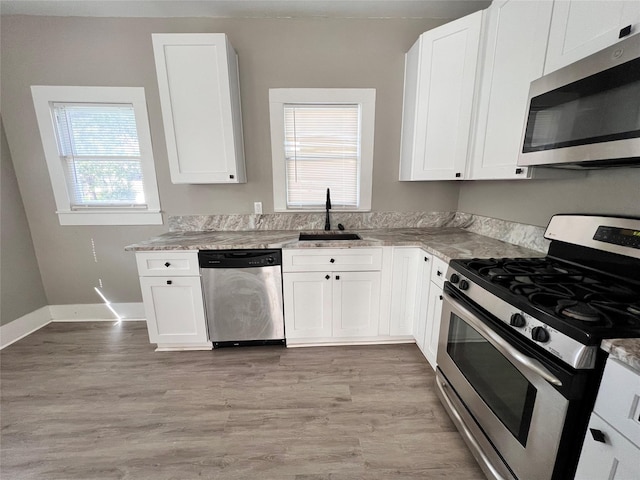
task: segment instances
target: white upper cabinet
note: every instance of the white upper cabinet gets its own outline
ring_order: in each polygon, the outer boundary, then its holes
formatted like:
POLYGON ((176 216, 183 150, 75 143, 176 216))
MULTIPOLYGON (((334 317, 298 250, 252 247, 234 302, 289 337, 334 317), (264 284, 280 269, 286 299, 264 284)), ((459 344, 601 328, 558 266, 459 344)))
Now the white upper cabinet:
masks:
POLYGON ((480 34, 483 12, 478 12, 423 33, 406 55, 400 171, 400 180, 442 180, 463 179, 467 154, 480 34))
POLYGON ((246 183, 237 55, 224 33, 209 34, 152 34, 164 128, 172 183, 246 183))
POLYGON ((468 179, 495 179, 528 178, 531 173, 527 168, 516 166, 527 109, 527 102, 530 82, 543 75, 547 38, 551 20, 552 2, 525 2, 514 0, 493 1, 486 13, 483 27, 482 44, 480 59, 481 69, 476 90, 476 112, 468 165, 468 179))
POLYGON ((547 56, 544 70, 545 74, 563 67, 613 44, 619 40, 621 29, 631 26, 631 34, 639 33, 640 29, 640 1, 636 0, 621 1, 611 0, 588 1, 580 0, 555 0, 553 8, 553 15, 548 43, 547 56))

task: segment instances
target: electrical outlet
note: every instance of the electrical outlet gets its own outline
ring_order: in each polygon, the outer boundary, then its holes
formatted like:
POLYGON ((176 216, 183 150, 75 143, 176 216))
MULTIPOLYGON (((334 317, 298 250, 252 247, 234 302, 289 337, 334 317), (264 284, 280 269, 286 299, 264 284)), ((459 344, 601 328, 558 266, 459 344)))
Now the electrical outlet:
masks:
POLYGON ((254 202, 254 213, 257 214, 262 214, 263 210, 262 209, 262 202, 254 202))

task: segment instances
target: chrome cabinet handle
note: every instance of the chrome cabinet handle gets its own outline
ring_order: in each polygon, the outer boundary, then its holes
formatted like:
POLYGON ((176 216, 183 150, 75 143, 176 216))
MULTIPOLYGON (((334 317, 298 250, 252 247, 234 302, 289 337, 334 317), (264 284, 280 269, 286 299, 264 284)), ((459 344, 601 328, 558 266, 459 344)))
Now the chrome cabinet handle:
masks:
POLYGON ((447 384, 436 380, 436 384, 440 391, 447 405, 449 411, 455 418, 462 431, 463 434, 471 445, 480 458, 480 459, 491 473, 496 480, 505 480, 505 478, 497 471, 476 440, 465 423, 463 419, 459 414, 450 399, 448 391, 446 390, 447 384))
POLYGON ((331 258, 330 261, 330 263, 335 263, 335 259, 331 258))
POLYGON ((167 262, 163 265, 168 268, 171 264, 170 262, 167 262))
POLYGON ((495 346, 500 352, 514 360, 519 364, 535 374, 543 378, 552 384, 561 387, 562 383, 557 377, 550 372, 538 361, 522 353, 507 342, 500 336, 492 330, 481 321, 477 319, 475 314, 470 311, 451 296, 450 292, 446 292, 449 302, 464 314, 465 320, 469 323, 495 346))
POLYGON ((329 280, 331 278, 330 275, 327 274, 325 277, 325 279, 329 280))

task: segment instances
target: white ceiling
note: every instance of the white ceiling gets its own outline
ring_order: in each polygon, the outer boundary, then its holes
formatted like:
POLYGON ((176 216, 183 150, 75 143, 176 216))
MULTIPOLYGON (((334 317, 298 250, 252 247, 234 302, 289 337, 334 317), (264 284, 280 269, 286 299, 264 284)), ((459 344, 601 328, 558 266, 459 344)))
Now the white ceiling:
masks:
POLYGON ((421 18, 454 19, 485 8, 490 4, 490 0, 0 0, 0 15, 80 16, 87 17, 323 17, 346 18, 421 18))

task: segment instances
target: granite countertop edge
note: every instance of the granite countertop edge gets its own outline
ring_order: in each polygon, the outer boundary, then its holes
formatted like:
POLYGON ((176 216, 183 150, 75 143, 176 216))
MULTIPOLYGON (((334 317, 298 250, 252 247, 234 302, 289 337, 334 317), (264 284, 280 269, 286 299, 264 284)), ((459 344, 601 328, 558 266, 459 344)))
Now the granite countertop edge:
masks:
POLYGON ((602 341, 601 346, 602 349, 609 353, 610 357, 615 359, 635 370, 640 376, 640 338, 626 338, 624 339, 606 339, 602 341))

